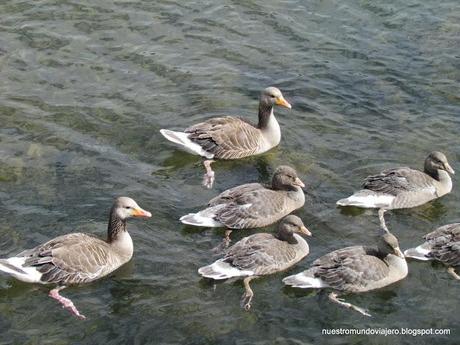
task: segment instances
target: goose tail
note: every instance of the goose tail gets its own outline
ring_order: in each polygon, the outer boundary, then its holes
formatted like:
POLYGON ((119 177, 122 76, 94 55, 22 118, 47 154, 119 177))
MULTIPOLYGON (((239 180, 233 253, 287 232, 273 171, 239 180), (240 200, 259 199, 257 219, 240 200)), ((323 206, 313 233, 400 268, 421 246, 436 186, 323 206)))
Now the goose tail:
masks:
POLYGON ((421 245, 415 248, 411 248, 404 251, 404 256, 407 258, 411 258, 426 261, 431 260, 433 259, 429 257, 430 251, 430 249, 423 245, 421 245))
POLYGON ((361 190, 350 196, 350 197, 338 200, 336 204, 340 206, 354 206, 362 208, 384 208, 389 206, 392 202, 395 197, 392 195, 377 193, 373 191, 367 190, 361 190))
POLYGON ((249 276, 253 275, 254 273, 253 271, 245 270, 240 270, 229 263, 224 261, 224 259, 220 259, 210 265, 205 266, 198 269, 198 273, 203 277, 212 279, 217 280, 227 279, 232 277, 249 276))
POLYGON ((284 284, 294 287, 301 288, 322 288, 329 287, 329 285, 319 278, 314 277, 312 272, 309 270, 293 275, 287 277, 282 280, 284 284))
POLYGON ((42 275, 37 269, 36 267, 30 266, 22 267, 26 259, 25 257, 13 257, 6 259, 0 259, 0 271, 10 275, 21 281, 31 283, 39 283, 42 275))
POLYGON ((216 211, 224 205, 218 205, 213 207, 210 207, 197 213, 190 213, 181 217, 180 220, 183 224, 194 225, 192 226, 211 227, 224 227, 225 225, 215 219, 216 211))
POLYGON ((189 134, 183 132, 173 131, 166 129, 161 129, 160 132, 166 139, 180 146, 184 150, 188 152, 193 154, 202 156, 208 159, 212 159, 215 155, 206 151, 198 144, 189 139, 189 134))

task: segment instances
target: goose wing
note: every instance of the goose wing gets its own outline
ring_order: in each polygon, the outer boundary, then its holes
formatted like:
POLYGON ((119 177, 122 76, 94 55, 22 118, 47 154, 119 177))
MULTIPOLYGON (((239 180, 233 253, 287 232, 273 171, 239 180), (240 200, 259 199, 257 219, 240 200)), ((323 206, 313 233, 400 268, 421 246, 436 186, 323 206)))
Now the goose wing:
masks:
POLYGON ((296 260, 297 256, 294 246, 290 245, 286 242, 276 239, 272 234, 260 233, 244 238, 228 249, 223 260, 242 271, 253 271, 255 275, 261 275, 273 273, 283 269, 290 263, 296 260))
POLYGON ((242 199, 245 195, 249 195, 251 193, 257 192, 258 190, 262 190, 266 188, 265 186, 259 183, 249 183, 243 185, 237 186, 224 191, 220 194, 209 201, 208 206, 216 206, 216 205, 228 203, 242 199))
POLYGON ((213 154, 215 158, 226 159, 236 159, 256 154, 263 138, 260 130, 251 124, 239 118, 228 116, 213 118, 201 123, 192 126, 186 129, 184 133, 189 133, 188 138, 202 147, 204 150, 213 154))
POLYGON ((32 249, 24 251, 17 256, 26 257, 24 267, 33 266, 42 274, 41 281, 48 283, 58 283, 62 285, 84 283, 94 280, 108 273, 108 267, 110 263, 110 253, 108 244, 102 240, 94 236, 80 233, 71 234, 60 236, 32 249))
POLYGON ((260 185, 250 184, 253 186, 241 186, 241 189, 235 189, 226 195, 222 195, 215 199, 211 200, 212 203, 221 204, 225 205, 216 211, 215 219, 230 228, 236 229, 258 227, 270 224, 291 211, 286 208, 286 193, 265 188, 260 185))
POLYGON ((434 190, 433 183, 432 185, 433 179, 424 172, 406 167, 383 170, 380 174, 369 176, 366 178, 362 186, 363 188, 382 193, 393 195, 395 196, 402 192, 426 190, 427 189, 434 190))
POLYGON ((427 256, 434 258, 450 266, 460 266, 460 222, 443 226, 428 234, 424 238, 430 244, 431 249, 427 256))
POLYGON ((387 265, 380 259, 374 255, 376 249, 358 246, 341 249, 330 253, 314 261, 312 267, 314 271, 314 276, 321 279, 333 288, 344 291, 358 291, 364 288, 373 282, 383 279, 388 275, 389 269, 387 265))

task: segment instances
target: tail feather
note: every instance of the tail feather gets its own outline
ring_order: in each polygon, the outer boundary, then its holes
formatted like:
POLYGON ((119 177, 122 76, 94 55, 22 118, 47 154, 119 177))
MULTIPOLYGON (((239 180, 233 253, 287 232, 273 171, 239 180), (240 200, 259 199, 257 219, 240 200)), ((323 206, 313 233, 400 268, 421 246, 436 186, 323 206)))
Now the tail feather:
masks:
POLYGON ((254 275, 254 272, 249 270, 241 270, 235 267, 224 261, 224 259, 220 259, 210 265, 205 266, 198 269, 198 273, 202 276, 208 278, 219 280, 231 278, 233 277, 248 276, 254 275))
POLYGON ((180 220, 182 223, 190 225, 206 227, 223 227, 225 225, 214 219, 217 210, 223 207, 225 205, 218 205, 211 207, 207 208, 197 213, 190 213, 181 217, 180 220))
POLYGON ((9 263, 7 259, 0 259, 0 271, 11 274, 25 274, 27 273, 20 268, 13 265, 9 263))
POLYGON ((32 266, 22 267, 25 261, 25 257, 13 257, 6 259, 0 259, 0 271, 1 271, 10 275, 21 281, 33 283, 42 282, 40 281, 42 274, 37 269, 37 268, 32 266))
POLYGON ((377 193, 373 191, 367 190, 361 190, 347 198, 341 199, 335 203, 340 206, 354 206, 364 208, 376 208, 389 207, 396 196, 388 194, 377 193))
POLYGON ((174 143, 180 146, 181 148, 190 153, 199 155, 210 159, 214 157, 214 154, 206 151, 198 144, 192 141, 188 138, 189 134, 183 132, 173 131, 165 129, 161 129, 160 132, 165 138, 174 143))
POLYGON ((323 288, 330 286, 325 282, 319 278, 313 277, 311 272, 308 270, 298 274, 289 276, 282 280, 284 284, 300 288, 323 288))
POLYGON ((424 246, 425 245, 421 245, 415 248, 411 248, 404 251, 404 254, 406 258, 411 258, 419 260, 426 261, 432 260, 432 258, 428 256, 430 253, 430 249, 424 246))

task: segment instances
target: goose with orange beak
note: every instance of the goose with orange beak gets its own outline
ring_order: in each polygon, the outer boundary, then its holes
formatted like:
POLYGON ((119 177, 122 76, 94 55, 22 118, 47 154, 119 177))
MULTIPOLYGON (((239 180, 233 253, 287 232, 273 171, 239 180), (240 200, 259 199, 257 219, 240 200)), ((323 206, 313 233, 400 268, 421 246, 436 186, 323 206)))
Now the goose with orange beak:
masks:
POLYGON ((161 129, 160 133, 167 139, 186 151, 207 158, 204 162, 206 172, 202 183, 208 188, 212 187, 214 180, 214 172, 211 168, 211 163, 216 159, 238 159, 263 153, 271 149, 279 144, 281 137, 280 127, 274 115, 273 109, 275 105, 291 109, 291 104, 285 100, 280 90, 275 87, 268 87, 262 91, 259 101, 258 124, 254 125, 238 117, 229 116, 212 118, 206 121, 189 127, 182 132, 161 129))
POLYGON ((67 286, 92 282, 105 276, 117 269, 131 259, 133 254, 133 242, 127 230, 127 219, 132 217, 151 218, 151 213, 142 209, 133 199, 126 197, 118 197, 114 202, 110 212, 107 239, 101 239, 91 234, 81 233, 72 233, 60 236, 34 248, 22 252, 13 257, 5 259, 0 259, 0 270, 24 282, 32 283, 53 284, 58 286, 50 291, 49 296, 55 299, 73 314, 80 319, 86 318, 77 309, 71 300, 60 295, 59 292, 67 286))

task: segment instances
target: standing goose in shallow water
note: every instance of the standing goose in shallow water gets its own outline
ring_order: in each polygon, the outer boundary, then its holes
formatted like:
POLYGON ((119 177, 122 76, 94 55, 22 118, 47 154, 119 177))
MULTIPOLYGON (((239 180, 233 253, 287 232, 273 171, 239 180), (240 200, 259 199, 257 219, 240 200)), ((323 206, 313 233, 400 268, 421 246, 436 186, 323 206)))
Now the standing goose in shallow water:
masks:
MULTIPOLYGON (((196 226, 209 227, 226 227, 230 229, 241 229, 263 227, 272 224, 293 211, 303 206, 305 201, 305 195, 301 188, 305 186, 302 181, 298 178, 295 170, 288 166, 279 166, 274 173, 271 186, 267 186, 257 183, 250 183, 235 187, 225 191, 216 197, 210 200, 207 208, 197 213, 191 213, 179 218, 182 223, 196 226)), ((226 235, 228 240, 229 231, 227 231, 226 235)))
POLYGON ((354 206, 364 208, 379 208, 379 217, 383 227, 384 225, 383 215, 386 210, 406 208, 410 208, 418 206, 440 197, 450 192, 452 188, 452 181, 450 175, 455 173, 449 164, 445 155, 440 152, 434 151, 425 159, 424 172, 406 167, 384 170, 380 174, 367 177, 362 185, 363 189, 359 191, 347 198, 337 201, 337 205, 342 206, 354 206))
POLYGON ((119 197, 115 201, 110 211, 107 239, 103 240, 91 234, 79 233, 73 233, 57 237, 32 249, 26 250, 13 257, 5 259, 0 259, 0 270, 11 275, 19 280, 30 283, 57 284, 58 286, 50 291, 49 296, 55 299, 78 318, 84 319, 85 315, 81 315, 71 300, 60 295, 59 291, 69 285, 86 283, 94 281, 107 275, 129 261, 133 254, 133 244, 126 225, 127 219, 133 217, 151 217, 151 213, 140 208, 133 199, 126 197, 119 197))
MULTIPOLYGON (((287 285, 300 288, 331 288, 343 293, 355 293, 364 292, 384 287, 405 278, 408 272, 407 262, 399 247, 398 239, 387 230, 382 230, 382 242, 379 247, 357 246, 348 247, 331 252, 314 261, 309 269, 301 273, 284 278, 283 282, 287 285)), ((365 310, 339 298, 338 292, 332 292, 328 295, 330 300, 343 306, 357 311, 366 316, 371 316, 365 310)))
POLYGON ((197 272, 204 277, 219 280, 235 277, 244 277, 245 292, 242 297, 241 304, 244 309, 249 310, 251 306, 251 301, 254 295, 249 283, 251 280, 263 275, 267 275, 288 269, 309 254, 309 247, 307 243, 299 234, 311 236, 310 232, 304 225, 302 221, 299 217, 293 215, 289 215, 282 220, 278 227, 278 231, 276 235, 265 233, 260 233, 249 236, 242 239, 226 250, 224 257, 207 266, 201 267, 197 272))
POLYGON ((460 268, 460 223, 454 223, 440 227, 424 236, 425 242, 417 247, 406 250, 404 253, 407 258, 412 258, 425 261, 432 260, 440 261, 441 262, 448 266, 448 271, 455 279, 460 280, 460 276, 455 272, 455 268, 460 268))
POLYGON ((228 116, 222 117, 212 118, 206 121, 192 126, 186 129, 182 132, 173 131, 161 128, 160 132, 166 139, 177 144, 183 149, 193 154, 199 155, 206 158, 204 164, 206 171, 203 182, 206 187, 211 188, 214 181, 214 173, 211 167, 212 159, 238 159, 263 153, 278 145, 281 137, 281 133, 279 125, 274 115, 273 110, 274 105, 279 105, 290 109, 291 105, 285 100, 280 90, 274 87, 269 87, 262 91, 259 102, 258 124, 254 125, 240 118, 228 116))

